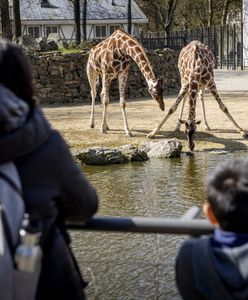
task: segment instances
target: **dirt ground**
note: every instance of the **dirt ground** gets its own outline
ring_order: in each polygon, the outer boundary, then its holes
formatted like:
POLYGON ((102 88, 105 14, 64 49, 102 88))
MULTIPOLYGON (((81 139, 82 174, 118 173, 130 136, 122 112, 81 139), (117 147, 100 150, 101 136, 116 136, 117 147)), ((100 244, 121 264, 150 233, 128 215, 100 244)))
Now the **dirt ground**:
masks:
MULTIPOLYGON (((175 102, 177 95, 165 97, 165 111, 162 112, 155 101, 150 98, 142 99, 128 99, 126 108, 128 121, 133 137, 129 138, 125 136, 122 117, 118 102, 110 103, 108 111, 107 119, 110 129, 106 135, 99 132, 101 122, 102 112, 102 107, 100 103, 96 103, 95 114, 95 128, 90 130, 89 125, 91 104, 76 105, 44 106, 43 110, 53 126, 62 133, 72 150, 81 150, 89 147, 98 146, 114 147, 126 144, 132 144, 137 145, 144 141, 148 141, 147 134, 156 127, 163 118, 172 104, 175 102)), ((234 151, 247 150, 248 146, 248 139, 243 138, 237 131, 232 123, 220 109, 217 103, 208 92, 205 96, 206 115, 211 131, 205 131, 200 102, 198 101, 196 119, 202 121, 198 128, 195 139, 196 141, 195 151, 213 151, 217 150, 234 151)), ((236 71, 234 72, 221 70, 216 72, 216 82, 221 98, 227 107, 230 113, 239 125, 239 126, 248 131, 248 71, 236 71)), ((183 131, 179 132, 174 131, 179 113, 179 107, 178 110, 170 117, 153 141, 175 137, 181 141, 183 145, 183 151, 188 151, 185 138, 183 131)), ((186 105, 184 115, 187 119, 188 108, 186 105)))

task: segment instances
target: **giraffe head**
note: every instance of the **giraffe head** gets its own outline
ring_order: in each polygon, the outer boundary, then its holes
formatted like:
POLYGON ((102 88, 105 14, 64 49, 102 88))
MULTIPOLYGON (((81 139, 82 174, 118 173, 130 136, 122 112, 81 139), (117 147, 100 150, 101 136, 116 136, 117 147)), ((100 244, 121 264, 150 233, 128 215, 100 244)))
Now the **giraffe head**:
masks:
POLYGON ((163 93, 163 87, 162 89, 163 80, 161 77, 160 79, 153 81, 150 82, 149 87, 148 89, 150 94, 155 101, 157 101, 161 110, 164 111, 163 93))
POLYGON ((185 134, 187 138, 188 142, 188 145, 191 152, 194 150, 195 145, 194 140, 194 136, 196 132, 197 128, 197 124, 198 126, 201 122, 202 121, 197 121, 193 119, 191 120, 185 121, 187 120, 182 120, 180 119, 179 121, 180 123, 185 125, 185 134))

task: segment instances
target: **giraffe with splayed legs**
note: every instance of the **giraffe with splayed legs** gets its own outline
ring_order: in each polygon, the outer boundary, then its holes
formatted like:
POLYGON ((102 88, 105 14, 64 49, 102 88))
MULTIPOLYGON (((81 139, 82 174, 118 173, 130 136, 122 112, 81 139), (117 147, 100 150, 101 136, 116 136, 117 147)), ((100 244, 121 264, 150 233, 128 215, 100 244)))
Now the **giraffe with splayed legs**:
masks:
POLYGON ((206 130, 211 130, 207 122, 206 118, 204 102, 204 92, 206 87, 210 91, 222 110, 234 125, 243 137, 248 137, 248 133, 240 127, 229 113, 227 108, 221 100, 215 84, 213 71, 215 63, 214 57, 210 49, 205 45, 197 41, 192 41, 182 49, 179 56, 178 64, 182 85, 177 100, 171 107, 161 123, 153 131, 148 134, 148 138, 153 138, 158 132, 171 115, 171 114, 175 112, 180 102, 182 101, 181 112, 177 123, 176 130, 180 130, 180 125, 185 124, 185 132, 188 142, 189 148, 191 152, 194 150, 194 136, 197 129, 197 125, 201 123, 195 119, 196 113, 196 100, 199 93, 202 106, 203 115, 205 123, 206 130), (189 99, 189 114, 187 120, 182 120, 183 111, 187 96, 189 99))
POLYGON ((128 77, 128 73, 131 61, 132 58, 140 69, 146 80, 148 85, 148 89, 153 99, 157 101, 161 110, 164 110, 162 79, 156 79, 152 68, 144 49, 136 40, 121 29, 117 29, 113 34, 106 39, 95 46, 90 51, 87 66, 87 75, 91 89, 92 103, 90 122, 90 127, 94 129, 94 112, 96 93, 96 88, 98 80, 102 77, 102 84, 101 99, 103 106, 103 113, 101 127, 100 131, 103 133, 107 133, 108 127, 106 117, 107 113, 107 109, 109 102, 109 90, 111 81, 117 78, 119 83, 120 103, 124 124, 124 129, 127 137, 131 137, 132 135, 128 125, 126 113, 125 89, 128 77))

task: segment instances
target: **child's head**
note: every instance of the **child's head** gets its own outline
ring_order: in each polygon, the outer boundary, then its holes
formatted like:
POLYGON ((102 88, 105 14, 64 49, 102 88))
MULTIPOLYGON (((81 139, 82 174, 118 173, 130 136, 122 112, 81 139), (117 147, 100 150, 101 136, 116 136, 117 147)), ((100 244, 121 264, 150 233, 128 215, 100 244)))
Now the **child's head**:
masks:
POLYGON ((221 229, 228 231, 239 232, 248 232, 248 159, 235 159, 226 161, 218 165, 214 171, 207 177, 207 190, 208 204, 207 204, 214 216, 221 229))
POLYGON ((0 84, 2 84, 16 94, 20 98, 26 102, 31 108, 34 104, 33 93, 32 75, 29 63, 23 52, 21 48, 15 44, 5 40, 0 39, 0 84))

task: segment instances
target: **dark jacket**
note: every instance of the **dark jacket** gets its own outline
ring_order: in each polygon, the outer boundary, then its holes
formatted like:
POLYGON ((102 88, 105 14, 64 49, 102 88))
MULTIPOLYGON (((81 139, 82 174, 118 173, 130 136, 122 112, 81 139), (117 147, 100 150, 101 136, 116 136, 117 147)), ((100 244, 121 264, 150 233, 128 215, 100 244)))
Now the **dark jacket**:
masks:
MULTIPOLYGON (((58 132, 51 129, 40 108, 36 107, 29 115, 27 119, 24 123, 13 130, 0 132, 0 163, 13 159, 18 169, 23 187, 24 197, 27 212, 30 214, 31 219, 42 224, 45 235, 43 246, 43 261, 41 278, 38 290, 37 299, 42 300, 56 299, 65 300, 70 300, 83 299, 82 287, 83 283, 68 246, 69 242, 69 238, 66 232, 64 224, 66 220, 83 222, 92 217, 97 210, 98 202, 98 198, 95 190, 88 182, 81 172, 79 168, 75 163, 71 154, 65 142, 58 132)), ((2 112, 0 104, 0 123, 5 117, 2 112)))
POLYGON ((185 242, 180 249, 176 261, 176 280, 178 288, 183 299, 188 300, 248 300, 248 243, 234 247, 213 247, 211 237, 207 238, 192 239, 185 242))

